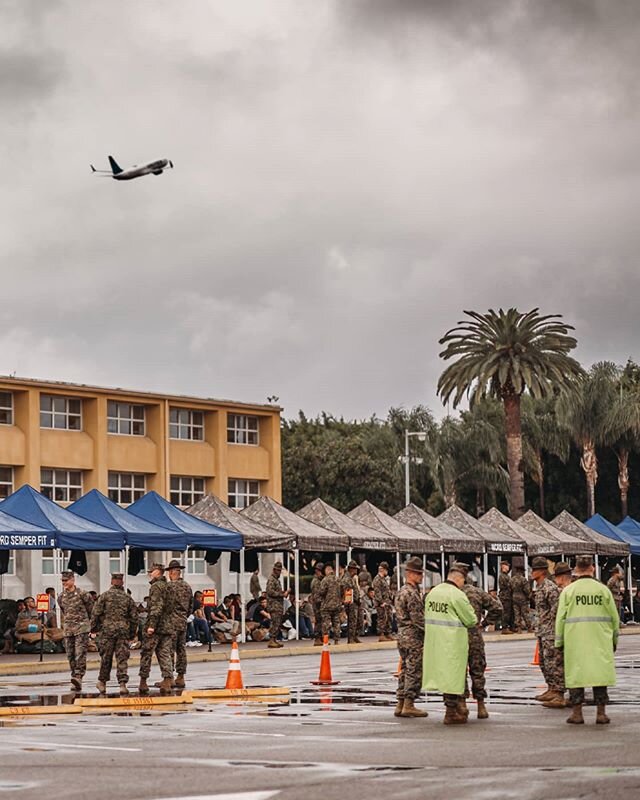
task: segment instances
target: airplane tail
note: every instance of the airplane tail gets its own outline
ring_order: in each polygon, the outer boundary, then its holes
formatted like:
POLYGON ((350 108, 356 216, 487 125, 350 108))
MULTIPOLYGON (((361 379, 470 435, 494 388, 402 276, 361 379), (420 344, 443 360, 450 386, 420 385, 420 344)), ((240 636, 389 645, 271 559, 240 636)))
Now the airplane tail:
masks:
POLYGON ((110 154, 108 157, 112 170, 113 174, 116 175, 124 171, 122 169, 116 162, 110 154))

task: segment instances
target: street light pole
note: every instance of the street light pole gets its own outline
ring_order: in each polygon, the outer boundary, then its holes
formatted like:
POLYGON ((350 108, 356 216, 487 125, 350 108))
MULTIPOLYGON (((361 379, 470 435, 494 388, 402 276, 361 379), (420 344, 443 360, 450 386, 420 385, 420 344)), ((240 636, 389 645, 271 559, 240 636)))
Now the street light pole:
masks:
MULTIPOLYGON (((403 461, 405 469, 405 506, 410 505, 410 463, 411 459, 409 449, 409 437, 414 436, 418 437, 418 440, 422 442, 426 441, 426 433, 421 431, 417 432, 411 432, 407 429, 405 429, 404 434, 405 443, 404 450, 404 456, 400 456, 399 460, 403 461)), ((416 464, 423 464, 423 458, 414 457, 413 460, 416 464)))

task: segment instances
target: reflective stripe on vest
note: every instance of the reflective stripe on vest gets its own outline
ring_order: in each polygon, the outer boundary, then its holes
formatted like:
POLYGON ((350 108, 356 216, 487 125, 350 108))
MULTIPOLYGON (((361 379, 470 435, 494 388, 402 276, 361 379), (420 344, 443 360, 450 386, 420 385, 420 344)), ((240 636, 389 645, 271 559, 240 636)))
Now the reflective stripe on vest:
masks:
POLYGON ((444 620, 426 619, 425 622, 426 625, 435 625, 451 627, 464 627, 463 623, 458 620, 444 620))
POLYGON ((611 621, 610 617, 596 616, 590 616, 588 617, 567 617, 565 621, 566 624, 572 623, 589 622, 606 622, 610 623, 611 621))

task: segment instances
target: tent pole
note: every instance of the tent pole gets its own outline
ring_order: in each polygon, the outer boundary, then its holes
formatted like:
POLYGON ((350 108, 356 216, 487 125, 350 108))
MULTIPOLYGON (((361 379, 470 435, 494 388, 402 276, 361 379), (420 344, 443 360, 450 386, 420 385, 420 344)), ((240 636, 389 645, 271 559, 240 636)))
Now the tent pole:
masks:
POLYGON ((128 543, 125 547, 125 562, 123 571, 124 581, 124 586, 125 592, 127 591, 128 579, 128 566, 129 548, 128 543))
POLYGON ((441 552, 441 578, 444 583, 445 580, 445 554, 443 549, 441 552))
POLYGON ((350 545, 347 551, 347 565, 352 559, 352 549, 350 545))
MULTIPOLYGON (((62 569, 58 570, 58 566, 62 561, 62 550, 56 548, 53 550, 54 558, 54 575, 56 588, 56 592, 59 592, 58 588, 61 582, 61 577, 62 569)), ((60 609, 59 602, 56 602, 56 627, 60 628, 62 625, 61 613, 60 609)))
POLYGON ((488 554, 485 552, 483 555, 483 570, 484 588, 485 592, 489 592, 488 573, 488 554))
POLYGON ((400 553, 398 550, 396 553, 396 571, 397 575, 396 580, 397 588, 398 592, 401 588, 400 564, 400 553))
POLYGON ((595 556, 595 560, 596 580, 600 580, 601 575, 599 559, 599 556, 596 552, 595 556))
POLYGON ((243 546, 240 550, 239 579, 238 578, 241 609, 241 641, 244 645, 246 641, 246 618, 245 599, 241 590, 242 586, 242 579, 245 569, 245 549, 243 546))
POLYGON ((335 574, 338 579, 339 577, 339 554, 340 553, 336 552, 335 557, 335 574))
POLYGON ((524 561, 524 568, 525 578, 527 578, 528 580, 529 574, 529 573, 528 553, 525 552, 523 557, 524 561))
POLYGON ((635 617, 633 605, 632 588, 633 577, 632 572, 632 557, 630 552, 628 559, 628 576, 627 587, 629 595, 630 606, 631 620, 635 623, 635 617))
POLYGON ((426 554, 423 554, 422 559, 423 571, 422 586, 422 590, 425 591, 426 587, 426 554))
POLYGON ((299 641, 300 637, 299 627, 300 605, 299 589, 300 587, 299 574, 299 552, 297 548, 294 551, 294 567, 295 605, 295 624, 296 632, 295 639, 299 641))

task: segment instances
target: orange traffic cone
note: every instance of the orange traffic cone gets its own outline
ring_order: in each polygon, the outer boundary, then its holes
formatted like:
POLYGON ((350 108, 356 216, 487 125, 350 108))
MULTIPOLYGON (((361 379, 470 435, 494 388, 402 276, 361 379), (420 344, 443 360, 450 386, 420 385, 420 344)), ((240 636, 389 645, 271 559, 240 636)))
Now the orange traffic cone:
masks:
POLYGON ((326 686, 339 684, 341 681, 333 681, 332 676, 328 639, 328 635, 324 635, 323 640, 323 645, 321 653, 321 658, 319 676, 317 681, 310 682, 315 685, 326 686))
POLYGON ((227 677, 225 687, 225 689, 242 689, 244 688, 241 670, 238 645, 236 641, 233 641, 232 646, 227 677))
POLYGON ((391 674, 395 677, 399 677, 401 673, 402 665, 402 657, 400 657, 398 663, 396 671, 391 674))
POLYGON ((534 666, 539 666, 540 664, 539 644, 539 640, 536 640, 536 645, 533 660, 533 661, 529 663, 534 666))

